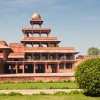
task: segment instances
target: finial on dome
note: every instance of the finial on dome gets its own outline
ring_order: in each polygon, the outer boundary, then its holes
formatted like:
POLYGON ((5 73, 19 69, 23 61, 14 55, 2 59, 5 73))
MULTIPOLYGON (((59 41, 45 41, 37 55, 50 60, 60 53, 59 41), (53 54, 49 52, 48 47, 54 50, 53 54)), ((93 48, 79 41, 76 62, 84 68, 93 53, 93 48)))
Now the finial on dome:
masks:
POLYGON ((41 18, 40 14, 36 11, 32 16, 32 19, 41 19, 41 18))

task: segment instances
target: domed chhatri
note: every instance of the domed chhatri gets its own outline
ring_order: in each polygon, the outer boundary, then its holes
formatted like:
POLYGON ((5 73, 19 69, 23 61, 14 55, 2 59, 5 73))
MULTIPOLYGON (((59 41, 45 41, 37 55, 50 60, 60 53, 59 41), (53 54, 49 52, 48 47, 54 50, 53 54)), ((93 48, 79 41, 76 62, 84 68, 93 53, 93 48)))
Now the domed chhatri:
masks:
POLYGON ((37 12, 36 12, 32 15, 32 19, 36 19, 39 18, 40 20, 41 17, 39 13, 37 12))
POLYGON ((32 20, 31 18, 30 23, 32 26, 32 28, 34 24, 36 24, 40 25, 40 28, 43 22, 39 13, 36 11, 32 16, 32 20))

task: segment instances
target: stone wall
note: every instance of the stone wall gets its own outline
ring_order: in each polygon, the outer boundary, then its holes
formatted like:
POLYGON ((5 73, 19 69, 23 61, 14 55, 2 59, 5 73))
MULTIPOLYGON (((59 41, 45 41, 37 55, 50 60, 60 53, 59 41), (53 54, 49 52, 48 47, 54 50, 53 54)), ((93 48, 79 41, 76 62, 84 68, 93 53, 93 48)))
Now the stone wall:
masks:
POLYGON ((0 75, 0 82, 10 81, 15 82, 24 82, 27 81, 25 82, 30 81, 39 81, 40 80, 45 82, 49 81, 53 80, 51 81, 56 81, 61 80, 59 81, 68 80, 74 80, 74 73, 72 72, 68 73, 50 73, 46 74, 48 73, 44 74, 46 73, 34 74, 8 74, 2 75, 4 74, 0 75))
POLYGON ((5 82, 9 81, 14 82, 22 82, 35 81, 40 81, 40 80, 44 82, 47 82, 53 80, 51 81, 56 81, 61 80, 59 81, 70 80, 74 80, 74 77, 72 76, 14 76, 12 77, 0 77, 0 82, 5 82))

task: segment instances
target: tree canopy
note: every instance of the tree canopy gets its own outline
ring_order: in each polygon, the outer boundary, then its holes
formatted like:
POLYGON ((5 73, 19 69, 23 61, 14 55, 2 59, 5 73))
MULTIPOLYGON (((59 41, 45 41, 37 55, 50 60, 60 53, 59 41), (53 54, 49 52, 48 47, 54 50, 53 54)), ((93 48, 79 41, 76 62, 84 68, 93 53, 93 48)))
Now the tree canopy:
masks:
POLYGON ((76 69, 75 74, 75 79, 77 83, 79 86, 79 88, 84 90, 84 91, 87 95, 96 96, 100 96, 100 58, 91 58, 93 59, 89 59, 79 64, 76 69))
POLYGON ((99 55, 100 54, 100 50, 96 47, 90 47, 87 52, 89 56, 90 55, 99 55))

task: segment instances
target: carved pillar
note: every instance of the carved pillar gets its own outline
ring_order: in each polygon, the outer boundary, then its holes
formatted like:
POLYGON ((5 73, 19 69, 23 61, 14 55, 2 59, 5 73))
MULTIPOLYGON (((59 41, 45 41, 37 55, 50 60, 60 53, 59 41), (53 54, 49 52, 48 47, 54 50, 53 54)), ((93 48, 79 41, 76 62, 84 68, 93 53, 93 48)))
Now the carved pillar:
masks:
POLYGON ((39 46, 42 47, 42 43, 40 42, 39 46))
POLYGON ((45 63, 45 73, 47 73, 47 63, 45 63))
POLYGON ((32 48, 33 46, 33 41, 32 43, 32 48))
POLYGON ((24 64, 22 64, 22 72, 24 75, 24 64))
POLYGON ((15 67, 16 70, 16 74, 18 74, 18 64, 16 64, 15 67))
POLYGON ((34 62, 33 66, 35 66, 33 68, 33 72, 36 73, 36 64, 34 62))
POLYGON ((66 63, 64 61, 64 70, 66 70, 66 63))
POLYGON ((57 73, 59 73, 59 63, 57 63, 57 73))

